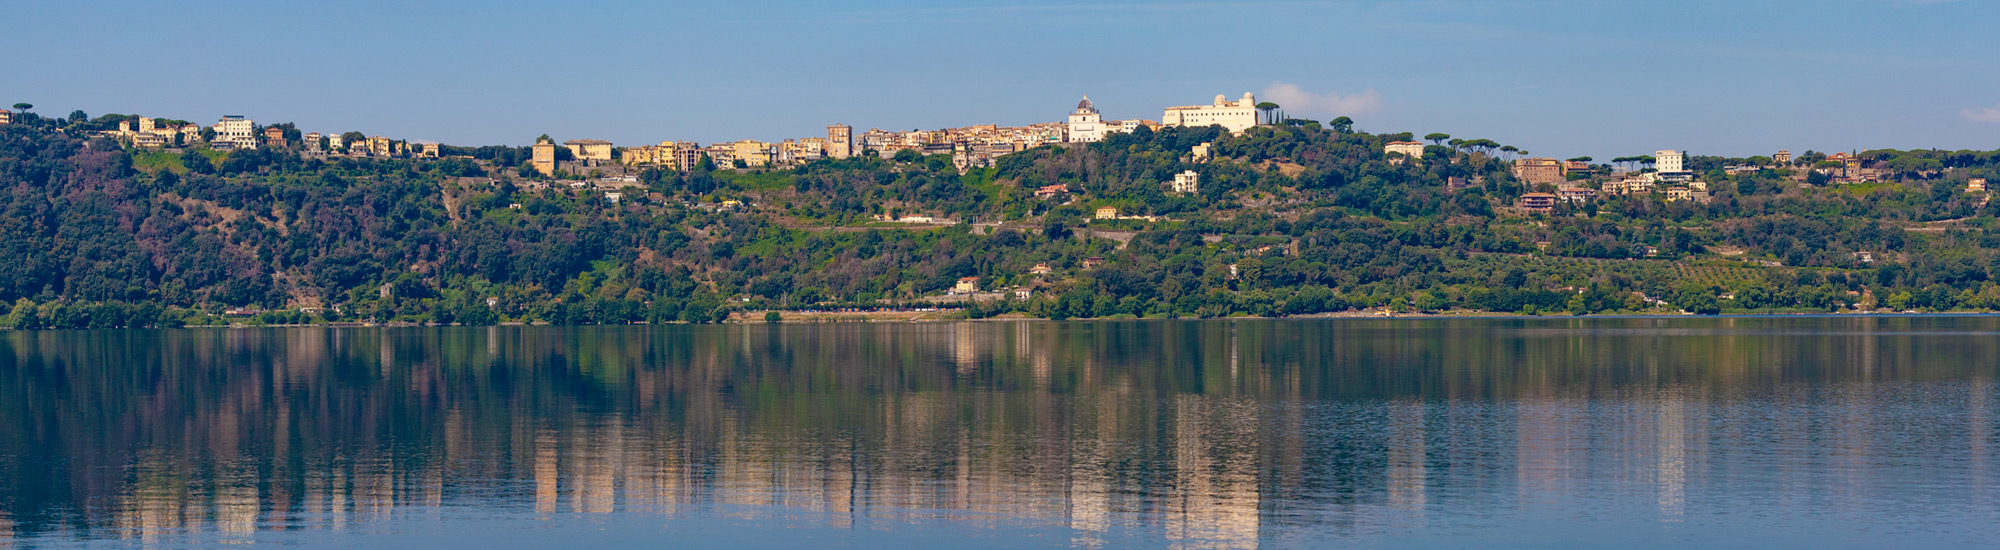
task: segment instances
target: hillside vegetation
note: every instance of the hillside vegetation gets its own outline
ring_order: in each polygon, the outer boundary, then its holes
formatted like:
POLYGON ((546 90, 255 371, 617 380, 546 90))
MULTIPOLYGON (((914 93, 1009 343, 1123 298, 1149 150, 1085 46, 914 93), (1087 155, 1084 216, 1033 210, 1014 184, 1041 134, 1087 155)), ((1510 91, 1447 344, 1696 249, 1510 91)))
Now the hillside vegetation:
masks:
POLYGON ((1395 164, 1381 154, 1383 142, 1410 136, 1338 132, 1313 126, 1267 127, 1232 136, 1213 128, 1118 134, 1099 144, 1031 149, 961 173, 946 155, 818 161, 790 170, 647 171, 636 188, 606 189, 520 177, 527 154, 515 147, 447 148, 447 160, 357 159, 311 160, 280 150, 131 152, 110 141, 82 139, 34 121, 0 127, 0 299, 12 305, 3 322, 15 328, 155 326, 226 322, 596 323, 721 321, 734 311, 911 305, 937 299, 966 276, 1006 298, 969 302, 965 316, 1187 317, 1308 315, 1362 310, 1604 313, 1894 310, 1989 311, 2000 307, 2000 207, 1964 190, 1968 177, 1993 177, 2000 152, 1872 151, 1862 155, 1896 169, 1892 183, 1806 186, 1784 168, 1724 174, 1739 159, 1695 158, 1691 163, 1713 192, 1707 204, 1646 195, 1561 205, 1553 215, 1526 215, 1511 207, 1524 187, 1491 148, 1435 146, 1424 160, 1395 164), (1166 183, 1184 169, 1201 174, 1200 192, 1178 197, 1166 183), (1213 141, 1217 159, 1191 163, 1190 147, 1213 141), (880 217, 925 216, 957 224, 882 223, 880 217), (1034 190, 1059 183, 1072 190, 1065 198, 1036 199, 1034 190), (1116 207, 1125 220, 1092 220, 1099 207, 1116 207))

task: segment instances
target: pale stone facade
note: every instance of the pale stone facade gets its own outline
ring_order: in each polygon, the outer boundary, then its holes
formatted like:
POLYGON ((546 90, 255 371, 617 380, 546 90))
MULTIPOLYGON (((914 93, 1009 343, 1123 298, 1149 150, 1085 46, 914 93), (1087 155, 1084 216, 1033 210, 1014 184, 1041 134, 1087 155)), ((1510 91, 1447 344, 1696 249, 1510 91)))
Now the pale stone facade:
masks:
POLYGON ((1410 159, 1421 159, 1424 154, 1424 144, 1420 142, 1410 141, 1396 141, 1387 143, 1384 147, 1384 151, 1385 155, 1392 153, 1400 153, 1410 159))
POLYGON ((1211 105, 1201 106, 1179 106, 1167 108, 1160 123, 1166 126, 1176 126, 1199 127, 1214 125, 1220 125, 1232 132, 1241 132, 1257 125, 1256 101, 1253 94, 1245 93, 1239 101, 1228 101, 1224 95, 1217 95, 1211 105))
POLYGON ((1175 175, 1172 185, 1172 191, 1176 193, 1190 195, 1199 192, 1199 174, 1192 170, 1187 170, 1175 175))
POLYGON ((1665 174, 1677 173, 1685 171, 1684 167, 1685 155, 1681 151, 1667 150, 1660 150, 1655 153, 1655 167, 1658 172, 1665 174))

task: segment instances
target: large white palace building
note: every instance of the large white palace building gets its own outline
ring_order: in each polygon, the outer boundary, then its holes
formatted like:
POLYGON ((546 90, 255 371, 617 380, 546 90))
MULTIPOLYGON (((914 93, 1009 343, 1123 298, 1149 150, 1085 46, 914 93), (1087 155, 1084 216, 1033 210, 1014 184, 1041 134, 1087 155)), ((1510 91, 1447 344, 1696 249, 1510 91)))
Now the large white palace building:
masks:
POLYGON ((1212 105, 1202 106, 1179 106, 1167 108, 1161 122, 1167 126, 1186 126, 1197 127, 1213 125, 1221 125, 1233 132, 1240 132, 1256 126, 1258 122, 1255 98, 1253 94, 1246 92, 1239 101, 1228 101, 1224 95, 1217 94, 1212 105))

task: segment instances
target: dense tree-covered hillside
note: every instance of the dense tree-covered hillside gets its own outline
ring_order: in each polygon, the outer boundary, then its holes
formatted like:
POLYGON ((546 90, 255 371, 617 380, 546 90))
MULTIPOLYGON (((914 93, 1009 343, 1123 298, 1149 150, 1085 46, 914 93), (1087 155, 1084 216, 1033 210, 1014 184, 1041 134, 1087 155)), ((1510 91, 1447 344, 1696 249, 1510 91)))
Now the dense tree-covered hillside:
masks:
POLYGON ((734 311, 907 304, 937 297, 968 276, 984 291, 1028 290, 1032 298, 978 302, 966 315, 1024 314, 1047 317, 1297 315, 1375 308, 1517 312, 1984 310, 2000 308, 2000 208, 1965 190, 1967 179, 1996 175, 2000 152, 1870 151, 1860 155, 1889 173, 1891 182, 1816 186, 1765 159, 1694 158, 1690 165, 1712 189, 1709 202, 1609 196, 1532 216, 1510 207, 1528 187, 1511 177, 1504 157, 1515 151, 1484 139, 1433 145, 1423 161, 1390 162, 1382 144, 1411 136, 1336 132, 1310 125, 1259 128, 1234 137, 1213 129, 1143 130, 1086 146, 1042 147, 998 158, 995 167, 957 171, 947 155, 819 161, 790 170, 647 171, 633 189, 522 177, 525 150, 504 147, 446 148, 447 159, 308 159, 283 150, 145 152, 79 136, 100 120, 48 121, 30 116, 0 129, 0 299, 12 304, 4 323, 17 328, 146 326, 190 323, 348 321, 467 323, 542 321, 554 323, 715 322, 734 311), (1199 193, 1177 196, 1166 183, 1186 169, 1201 174, 1199 193), (1193 163, 1191 147, 1214 141, 1217 159, 1193 163), (912 215, 961 222, 953 225, 880 222, 912 215), (1067 184, 1068 196, 1037 199, 1036 188, 1067 184), (1124 219, 1093 219, 1101 207, 1114 207, 1124 219))

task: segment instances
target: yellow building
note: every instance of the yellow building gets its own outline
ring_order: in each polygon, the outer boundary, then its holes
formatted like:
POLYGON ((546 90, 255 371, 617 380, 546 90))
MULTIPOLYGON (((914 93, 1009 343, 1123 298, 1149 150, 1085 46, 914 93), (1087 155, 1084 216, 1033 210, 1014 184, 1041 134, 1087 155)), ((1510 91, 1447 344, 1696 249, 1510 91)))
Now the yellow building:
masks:
POLYGON ((825 152, 827 156, 837 159, 844 159, 856 155, 853 138, 852 127, 844 124, 837 124, 827 127, 827 136, 825 140, 825 152))
POLYGON ((1119 212, 1117 208, 1113 207, 1102 207, 1096 210, 1095 215, 1095 219, 1117 219, 1119 216, 1119 212))
POLYGON ((618 160, 622 164, 629 167, 644 166, 657 166, 663 164, 660 160, 661 152, 661 146, 646 145, 637 147, 629 147, 620 152, 618 160))
POLYGON ((586 161, 613 161, 613 144, 609 141, 590 139, 568 141, 564 143, 571 151, 575 159, 586 161))
POLYGON ((390 138, 377 136, 367 138, 365 146, 369 149, 371 156, 388 157, 394 156, 395 150, 395 144, 390 138))
POLYGON ((532 156, 531 163, 535 170, 545 176, 553 176, 556 171, 556 156, 555 151, 556 145, 550 140, 539 140, 532 148, 532 156))
POLYGON ((692 171, 699 158, 701 148, 693 142, 677 141, 663 141, 658 145, 651 145, 625 149, 620 158, 620 162, 628 166, 659 166, 685 172, 692 171))
POLYGON ((759 167, 771 164, 773 157, 773 149, 771 144, 754 140, 743 140, 730 144, 735 159, 744 161, 748 167, 759 167))

